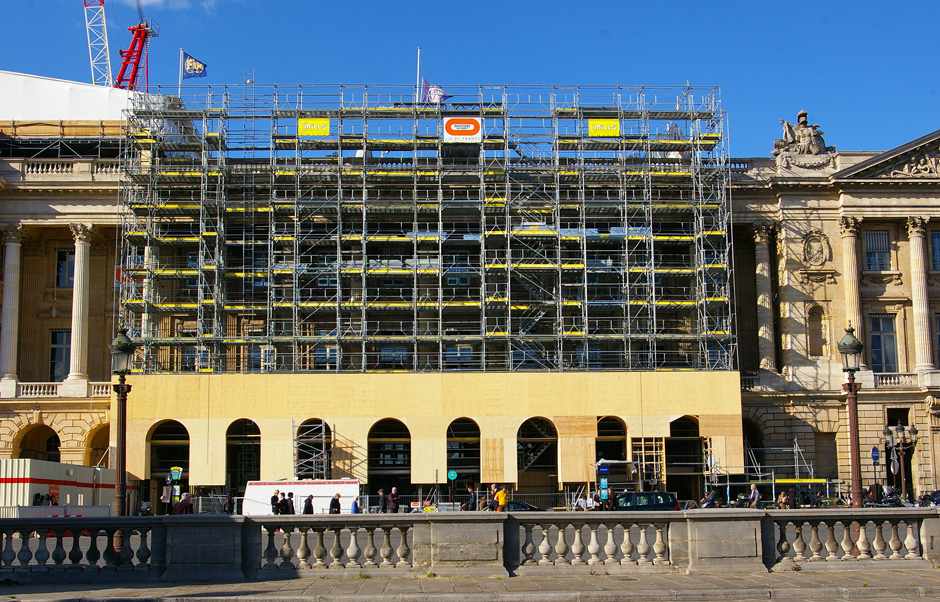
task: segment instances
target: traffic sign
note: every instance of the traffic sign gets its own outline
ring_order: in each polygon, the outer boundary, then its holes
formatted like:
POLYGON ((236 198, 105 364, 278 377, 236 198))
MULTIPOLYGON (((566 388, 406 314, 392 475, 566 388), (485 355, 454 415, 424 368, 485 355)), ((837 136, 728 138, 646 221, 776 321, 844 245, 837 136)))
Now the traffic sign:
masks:
POLYGON ((609 474, 609 465, 607 464, 598 464, 597 466, 597 470, 598 474, 609 474))
POLYGON ((871 456, 873 463, 877 464, 879 462, 880 458, 880 452, 878 448, 879 447, 873 446, 871 449, 871 456))
POLYGON ((457 479, 457 472, 454 470, 450 470, 447 475, 449 480, 453 481, 457 479))

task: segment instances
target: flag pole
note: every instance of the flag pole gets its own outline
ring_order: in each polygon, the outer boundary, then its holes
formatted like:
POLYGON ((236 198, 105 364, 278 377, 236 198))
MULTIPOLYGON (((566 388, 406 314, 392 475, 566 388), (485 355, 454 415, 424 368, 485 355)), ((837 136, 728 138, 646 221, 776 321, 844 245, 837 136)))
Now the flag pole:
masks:
POLYGON ((421 47, 417 47, 417 62, 416 85, 415 102, 416 106, 419 102, 420 88, 420 59, 421 47))
POLYGON ((178 95, 181 100, 181 87, 183 72, 183 50, 184 49, 180 48, 179 63, 179 76, 178 95))

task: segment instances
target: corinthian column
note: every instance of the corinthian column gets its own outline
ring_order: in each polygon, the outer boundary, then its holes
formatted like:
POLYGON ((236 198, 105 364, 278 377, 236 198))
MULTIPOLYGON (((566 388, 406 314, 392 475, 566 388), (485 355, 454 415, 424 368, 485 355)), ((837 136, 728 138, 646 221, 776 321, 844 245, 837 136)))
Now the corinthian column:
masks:
POLYGON ((5 256, 3 278, 3 303, 0 330, 0 373, 3 377, 0 381, 0 397, 11 398, 16 396, 18 336, 20 285, 20 253, 23 228, 17 225, 4 225, 1 230, 5 236, 5 256))
POLYGON ((769 244, 771 235, 774 230, 773 224, 756 224, 754 228, 756 271, 757 313, 760 368, 764 370, 776 371, 775 340, 774 335, 772 282, 771 277, 772 269, 769 244))
MULTIPOLYGON (((844 281, 845 307, 846 319, 855 329, 857 337, 864 341, 864 330, 861 317, 857 259, 857 245, 860 221, 856 217, 843 216, 839 218, 843 245, 844 281)), ((861 355, 860 370, 868 370, 864 354, 861 355)))
POLYGON ((75 255, 72 302, 72 313, 69 375, 60 388, 60 396, 86 397, 88 393, 87 359, 88 345, 88 317, 90 293, 89 283, 90 265, 90 248, 89 237, 93 228, 84 224, 69 224, 75 243, 75 255))
POLYGON ((907 221, 911 258, 911 274, 916 355, 916 372, 935 370, 931 349, 929 306, 927 290, 927 278, 925 262, 925 228, 927 220, 921 217, 909 217, 907 221))

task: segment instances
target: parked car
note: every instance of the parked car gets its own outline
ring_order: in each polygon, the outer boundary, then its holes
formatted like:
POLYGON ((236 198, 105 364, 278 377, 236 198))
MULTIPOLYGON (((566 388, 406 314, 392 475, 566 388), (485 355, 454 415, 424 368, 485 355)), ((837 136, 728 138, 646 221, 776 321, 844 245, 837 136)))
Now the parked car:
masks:
POLYGON ((620 511, 648 511, 671 510, 682 510, 681 505, 674 494, 662 492, 627 492, 618 496, 615 510, 620 511))
POLYGON ((507 510, 510 512, 517 512, 540 511, 544 511, 544 509, 538 508, 527 503, 519 501, 511 500, 507 502, 507 510))

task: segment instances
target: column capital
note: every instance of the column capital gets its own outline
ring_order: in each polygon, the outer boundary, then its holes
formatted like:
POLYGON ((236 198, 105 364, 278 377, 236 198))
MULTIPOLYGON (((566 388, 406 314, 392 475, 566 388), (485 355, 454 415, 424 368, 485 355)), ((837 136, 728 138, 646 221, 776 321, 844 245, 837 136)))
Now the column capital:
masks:
POLYGON ((930 218, 918 217, 908 217, 907 220, 906 225, 909 237, 921 237, 925 236, 925 231, 926 225, 930 218))
POLYGON ((93 226, 88 224, 78 223, 71 223, 69 227, 76 243, 88 243, 93 231, 93 226))
POLYGON ((770 243, 771 236, 777 229, 777 224, 773 222, 758 222, 753 225, 753 231, 755 242, 759 244, 764 244, 766 245, 770 243))
POLYGON ((5 242, 9 244, 21 244, 22 240, 25 235, 25 228, 19 224, 2 224, 0 227, 0 233, 5 238, 5 242))
POLYGON ((857 237, 859 232, 861 222, 861 218, 857 218, 852 216, 848 216, 842 215, 839 219, 840 230, 843 237, 852 236, 857 237))

